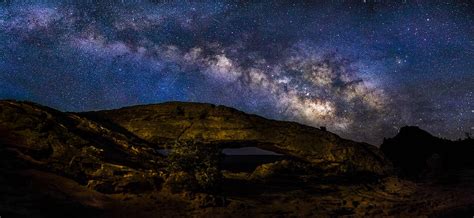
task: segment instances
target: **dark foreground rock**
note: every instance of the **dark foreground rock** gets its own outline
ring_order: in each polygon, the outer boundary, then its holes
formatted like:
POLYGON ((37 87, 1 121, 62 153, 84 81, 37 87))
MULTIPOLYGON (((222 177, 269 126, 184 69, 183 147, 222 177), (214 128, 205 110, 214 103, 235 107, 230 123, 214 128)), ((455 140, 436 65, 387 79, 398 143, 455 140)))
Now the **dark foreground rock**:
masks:
POLYGON ((159 167, 163 158, 148 143, 125 131, 116 131, 95 122, 74 114, 60 112, 56 110, 28 102, 0 101, 0 158, 1 168, 7 170, 27 169, 31 168, 43 170, 67 177, 91 188, 107 193, 130 191, 141 191, 145 188, 152 190, 160 185, 159 167))
MULTIPOLYGON (((397 178, 392 172, 392 165, 376 147, 343 139, 332 133, 295 123, 275 121, 243 113, 230 108, 206 104, 184 103, 171 103, 131 107, 117 110, 82 113, 66 113, 29 102, 0 101, 0 216, 5 217, 240 217, 292 217, 365 216, 373 217, 388 216, 472 216, 474 209, 474 170, 456 171, 460 180, 443 184, 430 182, 416 183, 397 178), (177 140, 198 140, 202 146, 237 147, 257 147, 285 154, 272 162, 262 164, 249 171, 223 170, 222 188, 214 194, 183 192, 181 186, 193 185, 186 174, 166 173, 167 159, 156 150, 165 147, 177 140)), ((233 164, 238 163, 238 158, 233 157, 233 164)))

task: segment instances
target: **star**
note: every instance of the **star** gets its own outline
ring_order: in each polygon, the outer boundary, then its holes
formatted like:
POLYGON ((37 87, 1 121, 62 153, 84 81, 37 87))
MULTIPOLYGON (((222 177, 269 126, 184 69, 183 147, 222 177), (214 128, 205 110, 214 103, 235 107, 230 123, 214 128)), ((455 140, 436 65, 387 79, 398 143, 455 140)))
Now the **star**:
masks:
POLYGON ((102 2, 84 3, 53 1, 24 4, 19 1, 0 5, 0 39, 4 42, 0 47, 0 97, 34 101, 66 111, 80 111, 106 109, 138 104, 147 104, 168 101, 196 101, 227 105, 243 111, 275 119, 296 121, 311 126, 326 126, 343 137, 378 144, 382 138, 396 134, 396 128, 406 125, 418 125, 434 134, 449 138, 460 138, 465 131, 472 129, 472 108, 474 84, 472 74, 474 54, 471 16, 468 3, 460 2, 445 4, 438 2, 425 2, 421 12, 418 4, 378 2, 375 7, 365 1, 313 3, 295 1, 288 4, 265 1, 238 3, 222 1, 192 2, 188 1, 120 3, 102 2))

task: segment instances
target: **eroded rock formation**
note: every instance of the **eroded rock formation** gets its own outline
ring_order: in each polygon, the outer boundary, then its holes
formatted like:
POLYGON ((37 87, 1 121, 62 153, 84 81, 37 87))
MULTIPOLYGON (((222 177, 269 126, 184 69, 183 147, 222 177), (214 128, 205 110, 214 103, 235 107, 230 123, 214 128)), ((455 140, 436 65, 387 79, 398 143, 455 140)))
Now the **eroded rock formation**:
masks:
POLYGON ((369 172, 382 175, 390 172, 391 168, 390 164, 376 147, 368 144, 356 142, 342 138, 330 132, 292 122, 287 122, 271 120, 255 115, 250 115, 228 107, 208 104, 196 103, 171 102, 160 104, 129 107, 115 110, 85 113, 88 117, 115 123, 142 138, 152 143, 163 146, 176 140, 191 140, 197 138, 208 143, 217 143, 224 147, 235 147, 254 146, 284 154, 309 162, 318 167, 343 173, 360 172, 369 172))

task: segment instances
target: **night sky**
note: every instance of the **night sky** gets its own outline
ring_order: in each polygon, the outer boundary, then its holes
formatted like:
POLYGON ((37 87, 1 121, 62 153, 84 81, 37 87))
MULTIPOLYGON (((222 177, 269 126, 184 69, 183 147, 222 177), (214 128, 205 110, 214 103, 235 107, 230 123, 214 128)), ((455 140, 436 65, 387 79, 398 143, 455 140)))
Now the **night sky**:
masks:
POLYGON ((347 138, 379 144, 384 137, 392 137, 403 125, 416 125, 438 136, 454 139, 463 138, 465 132, 474 132, 474 4, 469 1, 374 1, 297 1, 298 3, 270 1, 230 1, 193 3, 189 1, 123 1, 94 3, 97 1, 11 1, 2 0, 0 6, 0 98, 33 101, 62 110, 77 111, 108 109, 132 105, 176 101, 206 102, 234 107, 240 110, 274 119, 295 121, 316 127, 326 126, 328 130, 347 138))

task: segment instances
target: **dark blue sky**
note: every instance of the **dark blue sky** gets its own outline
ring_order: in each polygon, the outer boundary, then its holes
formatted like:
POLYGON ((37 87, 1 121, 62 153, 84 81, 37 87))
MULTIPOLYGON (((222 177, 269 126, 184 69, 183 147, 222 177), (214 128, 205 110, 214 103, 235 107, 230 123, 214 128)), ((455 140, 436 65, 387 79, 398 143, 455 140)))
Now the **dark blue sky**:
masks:
POLYGON ((186 1, 125 1, 92 3, 96 1, 42 1, 0 1, 0 97, 33 101, 63 110, 74 111, 106 109, 138 104, 156 103, 173 100, 207 102, 225 105, 271 118, 296 121, 313 126, 323 126, 345 137, 378 144, 383 137, 393 136, 402 125, 417 125, 436 135, 449 138, 462 138, 465 132, 474 131, 474 6, 468 1, 376 1, 334 1, 292 2, 261 1, 250 3, 246 1, 212 1, 197 3, 186 1))

